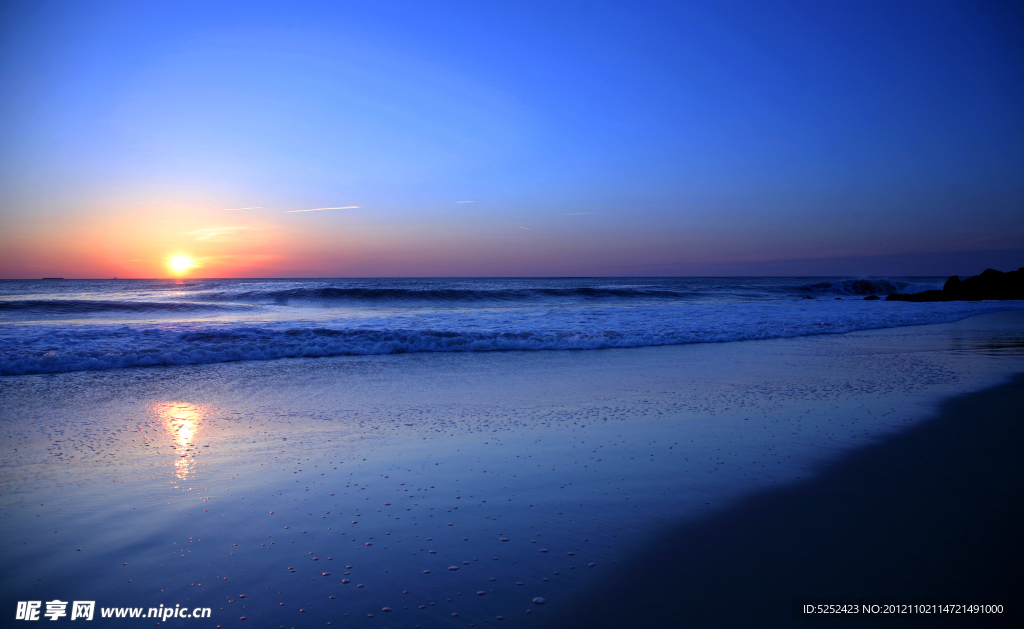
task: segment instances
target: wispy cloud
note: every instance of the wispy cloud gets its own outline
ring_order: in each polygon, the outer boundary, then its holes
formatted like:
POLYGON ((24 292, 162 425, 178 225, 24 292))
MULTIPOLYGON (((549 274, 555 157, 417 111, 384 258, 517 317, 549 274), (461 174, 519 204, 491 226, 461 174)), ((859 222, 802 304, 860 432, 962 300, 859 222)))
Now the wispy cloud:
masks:
POLYGON ((351 209, 357 209, 361 206, 341 206, 337 207, 328 207, 305 209, 287 211, 287 213, 308 212, 328 210, 351 209))
POLYGON ((476 202, 472 200, 467 200, 465 201, 456 201, 457 204, 472 203, 476 202))
POLYGON ((225 208, 225 211, 234 211, 245 210, 258 209, 262 209, 262 207, 260 206, 256 206, 252 207, 230 208, 225 208))
POLYGON ((225 236, 229 236, 241 231, 250 230, 255 228, 243 226, 230 226, 228 227, 223 227, 205 228, 193 231, 187 233, 196 235, 196 240, 211 240, 220 238, 225 236))
POLYGON ((532 229, 527 227, 521 226, 519 226, 521 230, 522 229, 526 230, 530 230, 532 229))
POLYGON ((560 215, 565 216, 571 216, 588 215, 592 215, 596 213, 592 212, 575 212, 573 213, 564 213, 560 215))

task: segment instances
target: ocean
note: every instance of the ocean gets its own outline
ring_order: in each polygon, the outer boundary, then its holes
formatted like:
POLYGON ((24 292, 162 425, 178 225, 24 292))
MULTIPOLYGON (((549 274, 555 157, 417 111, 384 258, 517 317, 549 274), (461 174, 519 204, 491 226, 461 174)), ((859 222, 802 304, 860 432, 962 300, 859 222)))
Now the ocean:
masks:
POLYGON ((11 375, 288 358, 431 352, 586 350, 780 338, 955 321, 975 314, 1021 307, 1019 303, 965 302, 913 304, 863 300, 867 296, 941 288, 944 277, 860 278, 781 278, 329 279, 68 280, 0 281, 0 375, 11 375))

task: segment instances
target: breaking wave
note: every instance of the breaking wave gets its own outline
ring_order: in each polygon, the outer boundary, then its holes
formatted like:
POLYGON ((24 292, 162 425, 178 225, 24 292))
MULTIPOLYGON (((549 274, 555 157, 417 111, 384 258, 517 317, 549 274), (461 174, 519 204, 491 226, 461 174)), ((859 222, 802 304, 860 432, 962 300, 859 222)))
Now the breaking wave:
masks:
POLYGON ((982 313, 1024 307, 1024 302, 953 302, 917 304, 879 301, 790 300, 786 301, 565 309, 458 311, 419 315, 315 321, 210 324, 57 326, 40 324, 7 326, 0 337, 0 375, 14 375, 287 358, 432 352, 587 350, 764 339, 850 332, 856 330, 949 322, 982 313))

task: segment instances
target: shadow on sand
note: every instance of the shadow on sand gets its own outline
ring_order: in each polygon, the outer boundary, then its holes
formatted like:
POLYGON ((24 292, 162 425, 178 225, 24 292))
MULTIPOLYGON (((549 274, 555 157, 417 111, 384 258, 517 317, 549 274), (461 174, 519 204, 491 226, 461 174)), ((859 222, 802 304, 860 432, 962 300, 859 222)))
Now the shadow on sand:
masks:
POLYGON ((614 578, 582 595, 570 611, 551 625, 564 628, 749 627, 1024 627, 1024 449, 1024 373, 1004 385, 949 400, 942 405, 938 416, 907 432, 864 449, 827 468, 811 482, 753 496, 715 516, 670 531, 620 569, 614 578), (796 599, 944 599, 948 601, 999 601, 1009 608, 1001 617, 957 616, 794 617, 796 599))

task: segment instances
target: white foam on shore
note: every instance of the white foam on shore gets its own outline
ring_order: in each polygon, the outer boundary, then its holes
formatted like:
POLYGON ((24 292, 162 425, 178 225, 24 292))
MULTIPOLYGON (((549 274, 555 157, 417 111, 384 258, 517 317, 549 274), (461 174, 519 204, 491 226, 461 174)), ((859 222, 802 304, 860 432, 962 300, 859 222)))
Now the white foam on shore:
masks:
POLYGON ((164 323, 157 321, 112 324, 97 322, 6 324, 0 334, 0 376, 165 365, 181 365, 286 358, 407 353, 563 350, 584 350, 739 341, 843 333, 860 330, 952 322, 983 313, 1024 308, 1024 302, 961 302, 917 303, 850 300, 799 300, 788 300, 631 306, 445 310, 340 315, 333 311, 312 309, 307 318, 278 321, 220 320, 212 322, 164 323))

